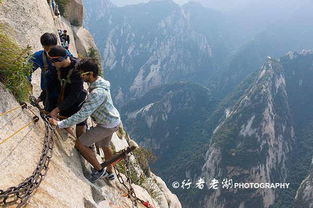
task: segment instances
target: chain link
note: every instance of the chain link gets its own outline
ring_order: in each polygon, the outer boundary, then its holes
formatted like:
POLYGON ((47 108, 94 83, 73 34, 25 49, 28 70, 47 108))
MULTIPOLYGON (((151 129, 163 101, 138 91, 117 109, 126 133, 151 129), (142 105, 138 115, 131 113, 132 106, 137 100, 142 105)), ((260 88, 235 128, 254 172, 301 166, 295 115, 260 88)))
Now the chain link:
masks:
POLYGON ((41 156, 37 166, 30 177, 27 178, 21 183, 17 186, 8 188, 7 190, 0 190, 0 206, 8 206, 12 205, 17 204, 17 208, 23 207, 27 202, 31 196, 31 195, 39 186, 43 179, 47 173, 49 164, 52 157, 52 154, 54 143, 52 135, 52 128, 48 121, 47 117, 42 116, 45 124, 45 136, 43 148, 41 156))
MULTIPOLYGON (((134 156, 133 152, 128 152, 130 153, 126 154, 124 160, 125 160, 126 174, 127 175, 125 175, 129 184, 129 188, 127 185, 118 169, 114 166, 113 165, 115 173, 119 182, 124 186, 128 193, 127 192, 128 199, 129 197, 132 202, 132 208, 137 208, 138 206, 138 202, 139 202, 143 205, 148 208, 153 208, 153 207, 147 200, 146 202, 143 200, 137 197, 137 196, 132 186, 132 182, 131 178, 130 167, 132 166, 133 169, 135 169, 133 166, 132 162, 130 160, 130 156, 134 156)), ((128 146, 131 146, 129 140, 126 139, 128 146)))
POLYGON ((114 167, 114 168, 118 181, 124 186, 128 193, 128 197, 132 202, 132 206, 133 208, 137 208, 137 201, 138 199, 131 184, 132 184, 131 178, 130 175, 130 159, 128 155, 126 155, 125 159, 126 173, 126 177, 129 184, 129 188, 126 184, 126 183, 123 178, 121 174, 118 170, 118 169, 114 167))

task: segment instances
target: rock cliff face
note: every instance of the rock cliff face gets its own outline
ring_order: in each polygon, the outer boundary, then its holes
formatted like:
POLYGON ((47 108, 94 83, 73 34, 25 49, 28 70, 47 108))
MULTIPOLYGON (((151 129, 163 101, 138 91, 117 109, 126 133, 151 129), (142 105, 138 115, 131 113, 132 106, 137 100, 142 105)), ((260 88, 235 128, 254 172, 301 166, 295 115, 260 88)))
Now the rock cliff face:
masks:
POLYGON ((30 0, 22 1, 19 0, 9 1, 6 0, 1 2, 0 9, 0 22, 7 25, 11 27, 12 31, 13 37, 18 43, 24 47, 28 45, 32 46, 35 51, 41 49, 40 41, 40 36, 45 32, 56 32, 56 26, 54 20, 55 17, 52 14, 49 5, 44 1, 39 0, 31 1, 30 0))
POLYGON ((309 174, 301 184, 300 187, 297 192, 296 199, 296 208, 300 208, 304 207, 311 208, 313 207, 313 194, 312 189, 313 191, 313 187, 312 180, 313 182, 312 174, 313 173, 309 174))
POLYGON ((53 32, 57 34, 57 29, 65 29, 69 32, 70 39, 73 43, 77 40, 77 44, 70 44, 70 48, 69 49, 74 56, 77 56, 77 50, 79 53, 86 54, 90 47, 96 47, 92 37, 89 32, 81 26, 83 24, 76 25, 74 28, 71 23, 73 17, 82 23, 83 19, 83 8, 80 1, 69 1, 66 7, 67 9, 65 13, 68 17, 56 17, 53 13, 48 3, 37 0, 33 1, 28 0, 24 1, 17 0, 15 1, 3 1, 0 7, 0 23, 7 25, 11 28, 13 37, 22 47, 31 46, 34 51, 42 49, 40 42, 40 36, 46 32, 53 32), (77 10, 82 11, 72 16, 71 15, 70 11, 76 12, 77 10), (76 45, 80 48, 76 50, 76 45))
POLYGON ((195 84, 181 82, 181 83, 170 84, 157 87, 150 91, 142 97, 134 101, 129 103, 121 109, 122 114, 125 118, 124 123, 131 135, 135 136, 139 140, 136 140, 139 144, 145 146, 153 151, 157 156, 157 161, 153 166, 166 182, 171 182, 176 179, 185 177, 187 171, 192 175, 199 174, 201 170, 201 162, 198 158, 205 154, 207 143, 207 128, 206 121, 210 114, 216 108, 216 102, 212 97, 210 93, 207 89, 195 84), (201 148, 202 152, 199 154, 199 146, 205 148, 201 148))
MULTIPOLYGON (((74 141, 61 131, 54 135, 55 146, 52 159, 50 163, 47 175, 37 190, 32 196, 28 203, 27 207, 60 207, 64 208, 83 207, 124 207, 132 207, 131 201, 125 196, 126 191, 124 187, 116 180, 110 183, 104 180, 93 184, 89 183, 86 179, 84 175, 88 174, 88 164, 85 163, 74 148, 74 141)), ((82 27, 73 27, 68 20, 62 17, 55 17, 46 1, 34 0, 20 0, 8 1, 4 0, 0 5, 0 23, 9 26, 10 33, 20 46, 25 47, 28 45, 32 47, 33 51, 40 50, 41 46, 39 40, 41 35, 45 32, 53 32, 57 34, 57 29, 67 29, 71 39, 76 41, 70 45, 70 50, 74 55, 81 54, 85 55, 91 47, 95 47, 93 39, 87 30, 82 27)), ((43 146, 44 130, 44 124, 42 120, 35 124, 32 124, 16 134, 16 135, 4 143, 0 145, 0 160, 1 168, 0 173, 1 177, 0 184, 0 189, 5 190, 10 187, 17 185, 27 177, 31 175, 39 160, 43 146)), ((152 173, 147 177, 138 185, 133 184, 137 196, 145 201, 149 201, 154 207, 165 208, 174 207, 180 208, 181 206, 176 196, 171 193, 162 179, 152 173)), ((32 115, 28 110, 17 109, 9 114, 0 117, 0 137, 1 141, 31 121, 32 115)), ((0 112, 4 112, 19 105, 11 94, 0 84, 0 112)), ((118 136, 114 134, 112 143, 116 151, 123 149, 128 145, 127 140, 132 141, 126 134, 118 136)), ((143 174, 143 171, 138 164, 138 160, 134 157, 130 157, 135 169, 135 173, 139 176, 143 174)), ((72 15, 76 19, 82 20, 82 11, 72 15)), ((69 1, 68 7, 75 5, 79 5, 80 1, 69 1)), ((35 88, 37 88, 39 77, 37 72, 34 79, 35 88)), ((67 12, 67 17, 71 22, 70 14, 72 13, 67 12)), ((39 93, 37 89, 34 94, 39 93)))
POLYGON ((294 147, 295 151, 293 155, 293 159, 291 162, 290 175, 292 176, 289 180, 297 184, 294 188, 295 203, 292 206, 297 208, 308 207, 313 207, 312 168, 312 127, 313 115, 311 112, 313 100, 312 99, 313 94, 312 89, 313 85, 311 77, 313 76, 313 52, 305 50, 300 53, 294 52, 289 52, 287 56, 283 57, 281 61, 286 69, 287 87, 290 92, 289 97, 290 106, 292 106, 294 118, 296 126, 295 130, 298 141, 294 147), (304 169, 303 173, 298 170, 304 169))
MULTIPOLYGON (((74 141, 63 132, 54 136, 55 145, 52 159, 50 163, 48 172, 46 177, 28 203, 27 207, 49 207, 53 208, 56 204, 60 207, 68 208, 77 207, 132 207, 131 202, 128 198, 123 196, 126 192, 123 186, 116 180, 110 183, 102 181, 92 184, 85 178, 84 174, 88 174, 86 168, 88 165, 82 160, 77 152, 74 148, 74 141)), ((18 184, 23 181, 26 177, 30 176, 35 168, 40 157, 43 145, 44 129, 44 124, 41 119, 38 123, 30 125, 30 127, 23 130, 11 139, 1 145, 0 163, 1 167, 1 179, 0 186, 2 190, 18 184)), ((156 207, 164 208, 169 207, 181 207, 181 206, 176 196, 170 193, 164 182, 158 177, 151 173, 151 177, 146 179, 142 185, 143 187, 137 185, 133 185, 137 196, 145 201, 148 201, 156 207), (156 193, 155 199, 151 197, 147 191, 156 193)), ((1 127, 0 132, 1 139, 12 134, 19 128, 31 121, 32 115, 28 110, 19 109, 9 114, 1 117, 0 122, 1 127)), ((19 105, 14 98, 0 85, 0 92, 2 96, 0 100, 1 112, 4 112, 19 105)), ((128 146, 126 137, 119 137, 115 134, 112 141, 116 151, 123 149, 128 146)), ((132 161, 136 164, 136 159, 132 157, 132 161)), ((143 171, 137 168, 140 175, 143 171)), ((124 180, 126 179, 123 174, 124 180)))
POLYGON ((92 36, 88 30, 83 27, 73 27, 75 40, 75 44, 77 48, 77 52, 79 55, 80 56, 87 56, 91 49, 93 49, 97 50, 97 48, 95 44, 92 36))
MULTIPOLYGON (((89 12, 89 15, 93 17, 93 21, 90 21, 91 17, 88 17, 89 23, 89 28, 94 35, 97 45, 101 48, 101 52, 106 75, 113 80, 112 89, 115 94, 115 101, 119 104, 125 104, 129 99, 143 95, 151 89, 159 85, 179 81, 194 81, 199 83, 206 82, 209 76, 215 69, 212 58, 219 55, 212 48, 212 44, 208 37, 198 32, 191 24, 190 16, 187 12, 171 1, 152 1, 146 4, 122 8, 118 8, 112 7, 109 11, 101 13, 95 13, 89 12), (114 83, 119 83, 119 86, 115 86, 114 83)), ((92 2, 86 1, 86 7, 94 8, 92 2)))
MULTIPOLYGON (((213 141, 206 157, 207 161, 202 172, 209 180, 215 177, 233 177, 239 182, 290 182, 290 188, 282 190, 253 190, 249 193, 239 191, 235 193, 211 191, 201 205, 205 207, 280 207, 293 208, 297 191, 297 207, 310 207, 312 202, 310 164, 312 157, 313 118, 310 113, 313 105, 312 96, 312 57, 304 53, 291 53, 277 62, 269 59, 261 70, 257 71, 267 55, 279 57, 289 50, 300 50, 312 47, 312 3, 285 17, 275 24, 264 27, 264 17, 259 25, 257 20, 252 18, 253 28, 248 30, 236 21, 246 24, 247 14, 233 16, 234 21, 193 4, 179 8, 168 1, 156 2, 113 9, 108 12, 106 2, 101 0, 104 10, 88 14, 95 17, 89 26, 104 57, 106 73, 116 83, 122 83, 115 87, 115 100, 125 105, 130 99, 149 91, 144 97, 154 97, 151 102, 138 104, 135 108, 124 109, 129 123, 125 125, 135 134, 140 136, 140 142, 153 144, 153 148, 167 154, 168 143, 176 130, 184 120, 179 117, 171 118, 169 111, 181 110, 174 107, 188 100, 170 105, 171 97, 164 93, 164 98, 159 99, 154 90, 156 85, 182 80, 189 80, 200 83, 197 77, 188 76, 189 69, 194 74, 202 73, 201 78, 207 79, 214 95, 223 98, 227 93, 236 94, 231 100, 225 99, 214 115, 214 122, 208 117, 208 125, 200 130, 208 131, 207 144, 211 136, 211 129, 217 126, 218 121, 223 120, 214 132, 213 141), (249 82, 245 81, 238 94, 233 88, 251 72, 257 72, 256 77, 251 78, 249 82), (203 53, 201 45, 210 49, 210 53, 203 53), (201 62, 202 54, 210 63, 201 62), (208 72, 213 68, 218 68, 216 73, 208 72), (299 31, 305 31, 299 40, 299 31), (201 65, 208 70, 199 71, 201 65), (140 129, 145 125, 150 130, 140 129), (225 20, 232 24, 222 24, 225 20), (203 44, 194 44, 198 41, 203 44), (192 48, 185 47, 184 43, 192 48), (232 53, 226 53, 222 49, 232 53)), ((176 159, 171 161, 177 165, 159 167, 163 170, 170 166, 180 174, 185 175, 176 159)), ((193 144, 199 135, 191 133, 189 142, 193 144)), ((184 140, 178 134, 184 134, 184 130, 177 130, 177 142, 184 140)), ((99 7, 91 0, 84 0, 92 8, 99 7)), ((191 205, 186 203, 183 207, 199 207, 199 204, 191 205)), ((173 153, 183 142, 177 145, 175 141, 173 153)), ((181 200, 192 201, 180 194, 181 200)), ((198 160, 187 161, 195 164, 198 160)), ((181 114, 189 111, 184 108, 181 114)), ((135 102, 142 99, 138 97, 135 102)), ((183 168, 188 169, 184 163, 183 168)))
POLYGON ((287 174, 287 163, 288 155, 291 151, 295 138, 294 128, 292 124, 290 109, 288 102, 285 77, 282 66, 279 62, 269 58, 262 67, 257 78, 250 89, 242 97, 228 114, 226 119, 220 123, 214 133, 211 144, 206 156, 207 161, 203 167, 203 174, 207 181, 209 193, 203 203, 203 207, 208 206, 217 208, 230 207, 262 207, 267 208, 274 204, 277 193, 276 189, 250 189, 248 193, 247 190, 235 188, 230 190, 221 188, 214 190, 210 189, 210 183, 214 178, 222 181, 224 179, 231 179, 236 183, 281 183, 286 182, 287 174))
POLYGON ((143 4, 107 9, 112 6, 108 0, 95 1, 91 0, 83 0, 86 7, 87 18, 86 25, 93 35, 104 59, 104 64, 107 76, 113 80, 124 84, 111 87, 116 93, 115 101, 124 104, 136 95, 142 95, 156 85, 178 81, 190 81, 202 84, 211 89, 216 96, 223 97, 227 94, 250 74, 258 70, 267 56, 280 57, 290 50, 300 50, 312 46, 312 14, 313 4, 304 1, 296 5, 301 8, 297 11, 286 9, 288 5, 281 5, 281 11, 289 11, 283 16, 269 5, 257 6, 258 12, 253 12, 245 7, 244 12, 232 13, 220 13, 216 11, 202 6, 193 1, 181 7, 170 1, 153 1, 143 4), (269 11, 275 12, 268 21, 264 21, 266 15, 261 18, 251 18, 269 11), (298 31, 305 31, 302 36, 298 39, 298 31), (278 21, 271 18, 281 16, 278 21), (263 11, 264 7, 270 8, 263 11))
POLYGON ((83 24, 83 14, 84 16, 83 8, 84 10, 81 0, 69 0, 65 7, 65 11, 64 15, 69 21, 72 25, 77 26, 82 26, 83 24))

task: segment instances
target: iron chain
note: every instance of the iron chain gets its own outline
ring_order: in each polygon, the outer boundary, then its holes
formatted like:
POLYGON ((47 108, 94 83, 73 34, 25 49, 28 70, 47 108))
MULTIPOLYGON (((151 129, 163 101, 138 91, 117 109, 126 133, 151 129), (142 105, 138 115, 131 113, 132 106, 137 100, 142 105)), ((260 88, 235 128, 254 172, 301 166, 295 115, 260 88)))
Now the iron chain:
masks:
POLYGON ((47 173, 49 164, 52 157, 52 154, 54 143, 52 135, 52 128, 48 121, 47 117, 42 116, 45 124, 45 136, 43 148, 40 159, 36 167, 31 176, 27 178, 21 183, 17 186, 8 188, 7 190, 0 190, 0 206, 7 206, 17 204, 17 208, 23 207, 27 202, 31 195, 39 186, 43 179, 47 173))
POLYGON ((132 184, 131 178, 130 175, 130 159, 128 155, 126 155, 125 162, 126 170, 126 174, 127 180, 129 184, 129 188, 126 184, 121 174, 118 170, 118 169, 114 167, 114 168, 118 181, 124 186, 128 193, 128 196, 132 202, 132 207, 136 207, 135 208, 138 206, 137 203, 138 198, 137 197, 131 184, 132 184))

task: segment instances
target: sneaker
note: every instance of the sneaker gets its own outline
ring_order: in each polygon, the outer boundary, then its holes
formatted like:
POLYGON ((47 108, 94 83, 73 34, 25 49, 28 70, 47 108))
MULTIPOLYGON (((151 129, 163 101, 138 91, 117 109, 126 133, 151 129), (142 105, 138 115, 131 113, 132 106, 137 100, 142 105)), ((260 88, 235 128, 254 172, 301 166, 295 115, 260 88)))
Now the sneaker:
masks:
POLYGON ((107 173, 105 169, 100 170, 102 171, 98 171, 96 170, 92 171, 90 180, 93 184, 95 182, 102 177, 108 177, 109 174, 107 173))
POLYGON ((107 172, 108 175, 106 176, 105 177, 110 180, 114 180, 115 178, 115 176, 113 172, 107 172))

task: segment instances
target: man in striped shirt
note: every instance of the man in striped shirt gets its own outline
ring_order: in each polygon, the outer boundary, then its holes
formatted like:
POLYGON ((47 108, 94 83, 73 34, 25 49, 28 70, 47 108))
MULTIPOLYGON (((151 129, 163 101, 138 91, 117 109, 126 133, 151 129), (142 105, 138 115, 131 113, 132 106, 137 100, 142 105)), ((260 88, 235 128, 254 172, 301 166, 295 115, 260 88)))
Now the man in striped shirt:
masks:
POLYGON ((89 147, 94 143, 103 149, 105 155, 105 159, 108 160, 112 157, 112 150, 110 146, 110 142, 113 134, 118 128, 121 122, 120 115, 117 109, 114 107, 110 92, 110 83, 98 75, 99 71, 98 65, 96 63, 93 59, 84 59, 78 63, 77 69, 81 72, 82 79, 86 82, 90 83, 89 92, 88 96, 86 100, 79 111, 67 119, 60 121, 51 118, 50 123, 59 127, 60 128, 67 128, 87 119, 90 115, 97 125, 97 126, 89 130, 77 139, 75 145, 76 148, 87 161, 96 169, 92 174, 91 181, 94 182, 101 177, 104 176, 111 180, 115 179, 112 170, 112 166, 108 166, 106 171, 103 169, 97 159, 94 152, 89 147))

